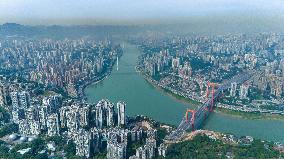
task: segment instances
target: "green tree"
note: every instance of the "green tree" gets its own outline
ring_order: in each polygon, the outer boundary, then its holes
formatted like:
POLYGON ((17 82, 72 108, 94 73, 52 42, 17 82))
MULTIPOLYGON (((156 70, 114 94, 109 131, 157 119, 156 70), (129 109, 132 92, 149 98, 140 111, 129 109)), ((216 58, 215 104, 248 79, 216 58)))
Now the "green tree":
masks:
POLYGON ((16 132, 18 132, 18 125, 17 125, 13 123, 14 124, 8 124, 1 128, 0 131, 0 137, 2 137, 9 134, 16 132))
POLYGON ((2 107, 0 107, 0 121, 6 123, 8 123, 9 122, 11 117, 10 118, 10 114, 6 111, 8 110, 6 110, 2 107))
POLYGON ((67 158, 76 157, 75 155, 76 151, 76 146, 74 142, 70 141, 69 140, 68 144, 65 145, 64 148, 63 147, 65 154, 66 152, 66 156, 67 158))
POLYGON ((63 150, 66 142, 61 136, 51 136, 53 137, 48 137, 46 138, 46 142, 48 142, 53 141, 56 145, 58 149, 59 150, 63 150))

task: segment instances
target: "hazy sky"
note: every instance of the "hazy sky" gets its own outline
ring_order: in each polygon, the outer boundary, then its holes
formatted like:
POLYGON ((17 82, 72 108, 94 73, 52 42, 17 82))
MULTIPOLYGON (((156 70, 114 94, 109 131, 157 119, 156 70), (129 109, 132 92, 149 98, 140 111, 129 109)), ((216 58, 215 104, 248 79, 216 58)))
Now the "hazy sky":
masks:
POLYGON ((94 20, 111 20, 118 21, 122 20, 149 19, 154 19, 181 18, 199 16, 218 16, 222 15, 229 16, 233 15, 258 16, 280 16, 284 15, 284 0, 0 0, 0 23, 9 22, 36 23, 61 22, 61 23, 73 21, 94 20))

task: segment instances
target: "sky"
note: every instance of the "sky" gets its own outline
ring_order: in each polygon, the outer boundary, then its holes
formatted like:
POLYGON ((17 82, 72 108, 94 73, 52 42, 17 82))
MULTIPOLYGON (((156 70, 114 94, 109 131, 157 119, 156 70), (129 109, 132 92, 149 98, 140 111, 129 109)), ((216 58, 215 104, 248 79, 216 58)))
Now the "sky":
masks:
POLYGON ((84 23, 88 21, 98 22, 135 20, 168 19, 205 16, 268 16, 275 17, 284 15, 284 0, 0 0, 0 23, 10 22, 31 23, 39 24, 50 23, 79 23, 84 23))

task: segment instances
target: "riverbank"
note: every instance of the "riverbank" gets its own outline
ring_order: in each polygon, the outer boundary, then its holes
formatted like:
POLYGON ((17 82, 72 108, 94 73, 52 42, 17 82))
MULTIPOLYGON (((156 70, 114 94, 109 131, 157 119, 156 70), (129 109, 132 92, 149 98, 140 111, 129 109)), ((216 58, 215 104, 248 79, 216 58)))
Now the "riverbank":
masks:
MULTIPOLYGON (((107 98, 112 101, 124 101, 127 105, 127 110, 126 114, 129 116, 135 116, 138 114, 142 114, 150 117, 157 121, 164 123, 168 123, 177 126, 184 115, 186 108, 194 109, 196 108, 183 101, 177 99, 166 94, 159 89, 157 89, 145 80, 139 73, 135 72, 134 66, 137 66, 137 60, 139 55, 141 54, 135 45, 126 44, 120 62, 119 70, 115 71, 113 66, 113 70, 110 76, 99 84, 86 87, 85 92, 89 103, 95 103, 101 99, 107 98)), ((214 113, 209 116, 204 125, 204 129, 220 132, 235 134, 237 136, 245 136, 247 135, 266 140, 284 143, 284 137, 282 132, 284 132, 284 120, 252 120, 233 117, 232 115, 227 115, 224 113, 214 113), (268 131, 262 131, 264 130, 270 130, 268 131)))
POLYGON ((284 120, 284 116, 282 115, 275 114, 263 113, 254 113, 250 112, 250 113, 238 111, 227 109, 221 108, 217 108, 216 107, 215 112, 220 113, 226 114, 229 115, 236 117, 247 119, 258 120, 262 119, 273 120, 284 120))
MULTIPOLYGON (((216 108, 215 110, 216 112, 225 114, 245 119, 249 119, 256 120, 260 119, 277 120, 284 120, 284 115, 272 114, 266 113, 262 113, 244 112, 227 109, 221 108, 216 108)), ((137 73, 138 71, 140 75, 142 75, 145 80, 150 84, 156 88, 161 90, 172 97, 173 97, 178 100, 197 107, 198 106, 202 104, 202 103, 180 95, 170 90, 159 85, 158 82, 152 79, 143 73, 143 71, 137 65, 136 70, 137 73)))
POLYGON ((98 77, 95 77, 85 82, 84 83, 84 84, 79 86, 78 94, 78 98, 81 99, 82 99, 86 100, 87 98, 85 92, 86 87, 87 87, 91 85, 96 84, 102 81, 106 78, 111 74, 111 70, 113 69, 109 70, 105 73, 102 75, 98 77))
POLYGON ((158 84, 158 82, 152 79, 143 73, 143 72, 139 67, 138 65, 137 67, 135 67, 136 72, 137 72, 151 85, 157 89, 159 89, 168 95, 180 101, 185 102, 188 104, 191 104, 193 106, 197 106, 201 104, 202 104, 202 103, 192 99, 188 98, 185 97, 175 93, 172 91, 158 84))
POLYGON ((97 78, 96 76, 87 81, 86 81, 81 85, 79 86, 78 91, 78 98, 82 100, 87 100, 87 97, 85 93, 85 89, 89 86, 95 84, 96 84, 102 81, 110 75, 113 69, 113 67, 115 63, 115 61, 112 61, 110 65, 106 70, 106 72, 105 72, 99 76, 97 78))

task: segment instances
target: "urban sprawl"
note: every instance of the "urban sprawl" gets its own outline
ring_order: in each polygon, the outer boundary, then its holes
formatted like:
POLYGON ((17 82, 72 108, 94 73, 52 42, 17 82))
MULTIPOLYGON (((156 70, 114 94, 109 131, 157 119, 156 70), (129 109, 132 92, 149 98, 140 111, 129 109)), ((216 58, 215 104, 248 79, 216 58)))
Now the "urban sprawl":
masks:
POLYGON ((253 77, 248 81, 240 85, 236 83, 231 83, 231 88, 224 92, 224 96, 217 105, 217 107, 236 111, 249 112, 269 113, 274 114, 284 114, 283 96, 284 82, 284 37, 276 34, 241 35, 211 36, 201 36, 179 37, 162 40, 145 40, 140 45, 140 49, 145 53, 140 57, 138 69, 144 73, 149 81, 179 96, 192 100, 196 103, 202 103, 206 101, 210 93, 208 87, 212 87, 212 82, 217 88, 219 83, 236 75, 243 72, 253 73, 253 77))
MULTIPOLYGON (((102 99, 96 103, 87 103, 84 98, 84 88, 88 85, 102 80, 111 73, 112 68, 123 54, 121 46, 107 40, 103 41, 98 41, 86 39, 72 40, 53 40, 49 39, 39 40, 8 39, 0 41, 0 124, 1 128, 0 139, 5 142, 4 146, 9 149, 9 153, 15 152, 17 156, 33 154, 67 158, 77 155, 82 158, 89 158, 101 155, 109 159, 149 159, 157 157, 166 157, 168 147, 175 142, 170 143, 164 140, 165 136, 175 130, 173 126, 162 124, 147 117, 142 116, 130 117, 126 115, 127 106, 123 99, 115 104, 106 99, 102 99)), ((284 37, 276 34, 258 34, 254 35, 230 34, 221 36, 189 36, 158 39, 153 38, 139 39, 135 41, 142 53, 138 60, 136 68, 148 81, 174 94, 189 100, 197 105, 206 101, 210 95, 209 87, 214 83, 213 89, 217 89, 218 84, 242 72, 248 72, 254 75, 243 84, 231 83, 231 87, 225 91, 216 107, 250 113, 256 112, 283 115, 284 111, 283 99, 284 93, 284 37)), ((191 140, 197 134, 207 135, 213 140, 221 140, 226 143, 248 145, 255 140, 249 136, 238 138, 232 135, 222 134, 204 130, 197 130, 193 134, 185 133, 181 140, 191 140)), ((277 142, 272 148, 283 151, 283 146, 277 142)))

